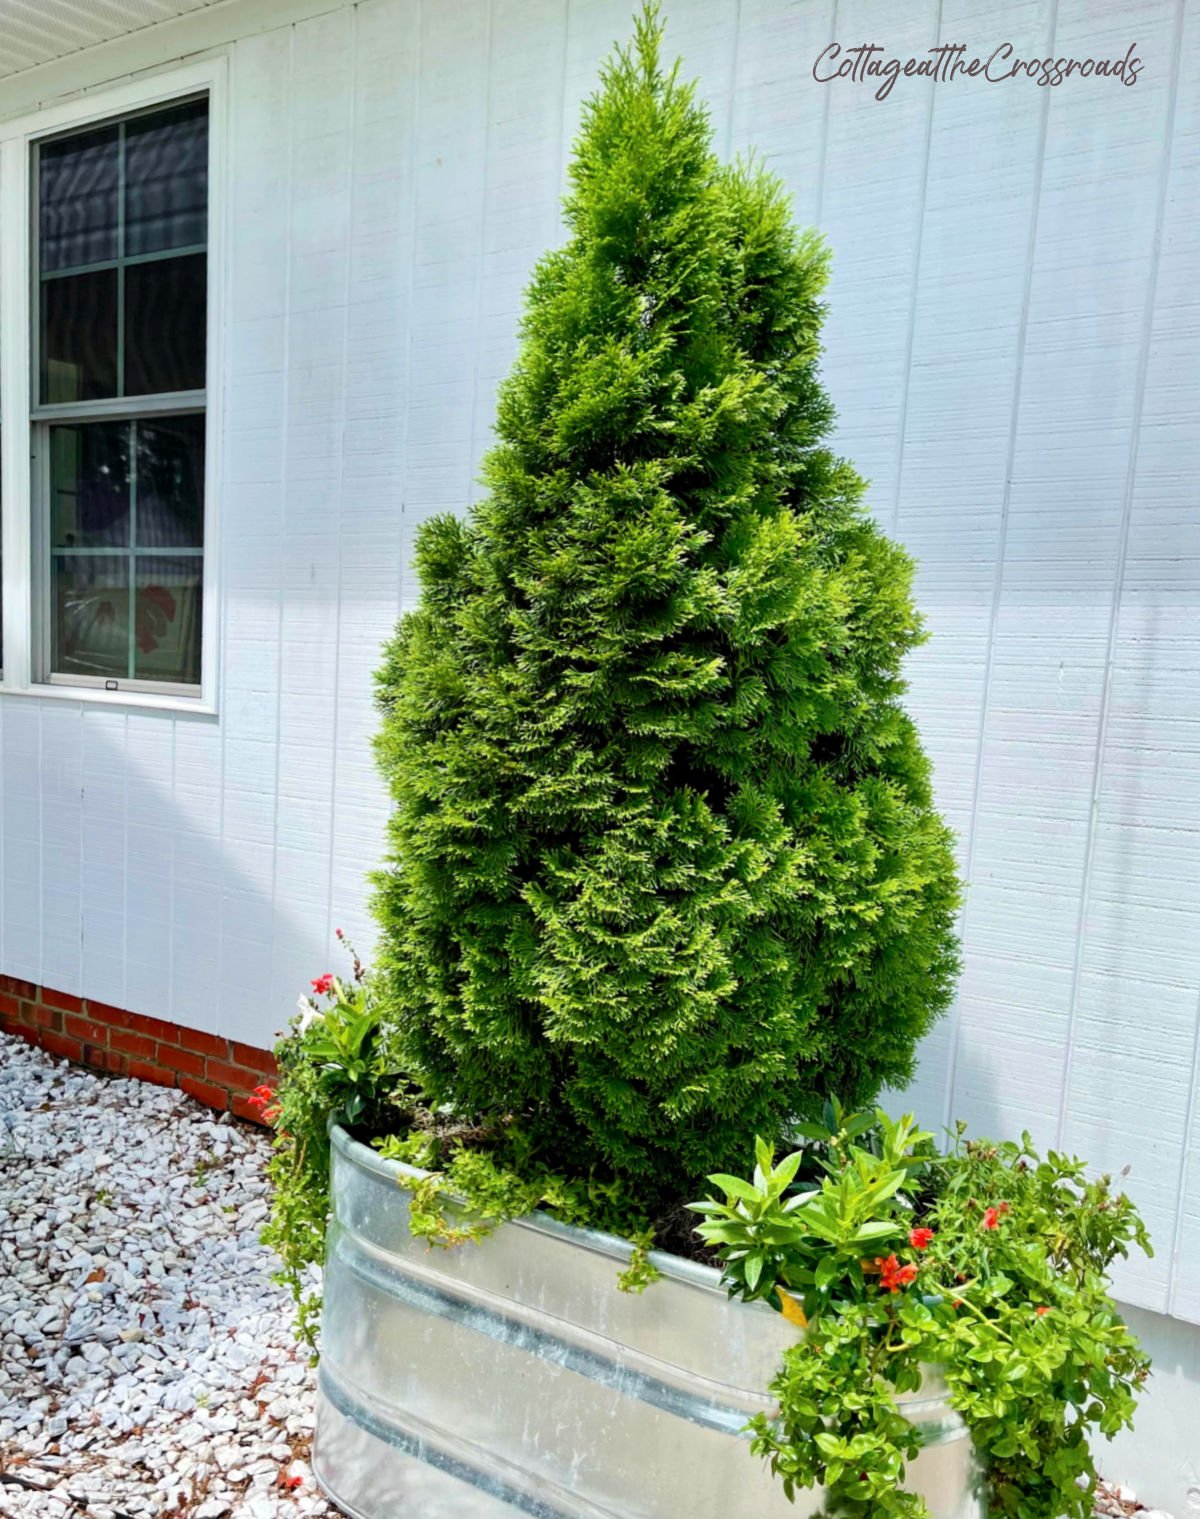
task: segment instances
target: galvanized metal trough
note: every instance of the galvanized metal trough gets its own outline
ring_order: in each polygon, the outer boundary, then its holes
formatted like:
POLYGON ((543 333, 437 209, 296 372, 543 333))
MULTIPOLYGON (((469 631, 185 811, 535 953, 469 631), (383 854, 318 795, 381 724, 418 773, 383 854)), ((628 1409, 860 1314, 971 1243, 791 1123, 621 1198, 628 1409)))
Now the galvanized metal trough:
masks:
MULTIPOLYGON (((764 1305, 730 1302, 711 1268, 667 1256, 653 1257, 664 1277, 641 1297, 619 1293, 614 1282, 631 1249, 625 1242, 537 1215, 502 1225, 480 1244, 435 1251, 408 1232, 408 1194, 398 1181, 422 1174, 379 1155, 333 1128, 333 1215, 328 1244, 314 1467, 322 1490, 352 1519, 513 1519, 518 1512, 542 1519, 799 1519, 822 1512, 822 1493, 800 1493, 792 1505, 763 1462, 751 1457, 743 1430, 751 1414, 771 1407, 765 1390, 797 1330, 764 1305)), ((937 1519, 983 1519, 984 1507, 970 1440, 934 1378, 904 1406, 927 1440, 909 1475, 937 1519)))

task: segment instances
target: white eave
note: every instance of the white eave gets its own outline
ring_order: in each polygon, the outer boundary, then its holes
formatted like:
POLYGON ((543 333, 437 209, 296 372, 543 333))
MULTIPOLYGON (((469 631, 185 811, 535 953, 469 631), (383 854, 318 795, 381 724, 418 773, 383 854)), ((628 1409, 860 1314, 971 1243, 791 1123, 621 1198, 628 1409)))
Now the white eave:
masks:
POLYGON ((206 9, 218 0, 0 0, 0 78, 9 77, 144 29, 206 9))

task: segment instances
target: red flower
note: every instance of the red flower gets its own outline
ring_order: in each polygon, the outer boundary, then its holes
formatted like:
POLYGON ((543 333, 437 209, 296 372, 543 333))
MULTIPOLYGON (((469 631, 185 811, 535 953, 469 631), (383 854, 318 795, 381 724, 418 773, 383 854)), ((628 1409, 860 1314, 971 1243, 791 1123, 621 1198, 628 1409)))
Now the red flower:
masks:
POLYGON ((270 1086, 263 1084, 256 1087, 253 1092, 247 1100, 251 1106, 264 1110, 273 1100, 275 1095, 273 1090, 270 1086))
POLYGON ((914 1264, 901 1265, 896 1256, 893 1254, 886 1258, 877 1258, 875 1264, 879 1267, 881 1288, 894 1294, 910 1285, 915 1279, 918 1273, 918 1267, 914 1264))
POLYGON ((999 1222, 1002 1215, 1000 1209, 996 1207, 989 1207, 985 1212, 981 1227, 985 1230, 991 1231, 996 1230, 999 1226, 999 1222))
POLYGON ((326 973, 310 982, 314 993, 318 995, 328 995, 333 992, 335 983, 333 973, 326 973))
POLYGON ((1035 1311, 1037 1316, 1040 1317, 1044 1316, 1051 1311, 1050 1306, 1042 1305, 1037 1307, 1035 1311))
POLYGON ((340 928, 336 928, 335 933, 336 937, 341 941, 344 937, 344 931, 340 928))
POLYGON ((919 1227, 911 1230, 909 1236, 910 1245, 916 1250, 921 1251, 928 1249, 935 1236, 935 1231, 927 1227, 919 1227))

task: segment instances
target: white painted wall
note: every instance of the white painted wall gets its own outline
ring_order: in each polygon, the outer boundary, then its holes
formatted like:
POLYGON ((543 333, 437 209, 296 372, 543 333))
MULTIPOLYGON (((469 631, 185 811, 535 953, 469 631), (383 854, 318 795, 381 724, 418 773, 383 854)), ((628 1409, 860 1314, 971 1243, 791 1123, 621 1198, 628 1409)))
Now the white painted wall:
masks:
MULTIPOLYGON (((928 1042, 914 1096, 928 1117, 961 1115, 981 1130, 1034 1132, 1132 1176, 1160 1251, 1122 1278, 1131 1302, 1200 1321, 1200 445, 1196 411, 1200 348, 1200 2, 1058 0, 673 0, 669 41, 702 80, 723 150, 757 146, 793 186, 798 218, 821 226, 836 253, 825 376, 841 412, 840 443, 872 481, 873 510, 920 556, 918 594, 934 637, 912 664, 913 697, 971 886, 964 921, 966 968, 956 1012, 928 1042), (816 85, 811 60, 831 38, 907 54, 949 39, 985 52, 1006 39, 1022 54, 1121 55, 1132 40, 1146 65, 1135 87, 1077 78, 1060 88, 902 80, 884 104, 859 85, 816 85)), ((327 0, 241 0, 0 82, 0 117, 208 48, 229 52, 230 90, 220 715, 216 721, 0 695, 0 966, 10 974, 251 1041, 268 1042, 307 977, 334 964, 334 927, 370 941, 363 877, 379 853, 385 802, 369 755, 371 675, 382 639, 416 591, 408 564, 415 526, 432 511, 466 506, 489 431, 495 385, 513 355, 521 289, 536 256, 559 238, 558 197, 579 106, 612 39, 625 33, 632 0, 327 0)))

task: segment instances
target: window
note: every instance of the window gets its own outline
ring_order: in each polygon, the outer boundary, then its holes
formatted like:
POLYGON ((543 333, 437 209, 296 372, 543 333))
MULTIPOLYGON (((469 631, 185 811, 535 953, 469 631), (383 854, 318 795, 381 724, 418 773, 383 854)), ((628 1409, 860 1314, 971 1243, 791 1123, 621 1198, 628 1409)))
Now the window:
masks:
POLYGON ((203 617, 208 264, 208 99, 202 96, 93 124, 34 143, 32 169, 36 196, 33 320, 34 677, 42 682, 199 695, 203 617))

